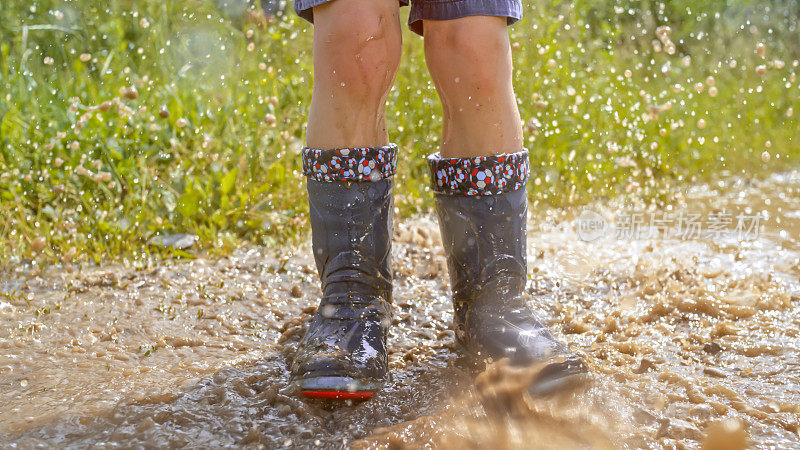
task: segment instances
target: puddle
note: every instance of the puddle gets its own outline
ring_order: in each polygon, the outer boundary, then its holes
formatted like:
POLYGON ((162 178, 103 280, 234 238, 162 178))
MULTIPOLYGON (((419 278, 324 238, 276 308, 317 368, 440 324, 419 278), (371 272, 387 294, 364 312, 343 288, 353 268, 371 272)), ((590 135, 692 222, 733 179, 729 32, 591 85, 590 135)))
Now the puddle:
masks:
POLYGON ((555 333, 584 354, 594 373, 588 385, 552 398, 527 398, 517 380, 525 375, 497 365, 475 378, 459 361, 453 338, 446 269, 435 220, 424 217, 397 223, 395 241, 395 316, 390 338, 392 381, 386 389, 368 402, 332 410, 298 400, 286 388, 286 359, 302 334, 320 293, 308 246, 296 249, 241 249, 229 258, 168 263, 145 272, 119 266, 83 269, 53 268, 40 273, 24 268, 0 274, 0 442, 5 447, 170 446, 322 447, 475 447, 526 448, 534 441, 553 448, 679 447, 799 447, 800 405, 800 246, 800 174, 794 172, 760 180, 733 180, 691 188, 666 208, 650 210, 621 202, 533 213, 529 227, 529 300, 550 322, 555 333), (701 225, 698 233, 685 233, 683 217, 690 212, 701 225), (600 225, 587 235, 580 227, 589 217, 600 225))

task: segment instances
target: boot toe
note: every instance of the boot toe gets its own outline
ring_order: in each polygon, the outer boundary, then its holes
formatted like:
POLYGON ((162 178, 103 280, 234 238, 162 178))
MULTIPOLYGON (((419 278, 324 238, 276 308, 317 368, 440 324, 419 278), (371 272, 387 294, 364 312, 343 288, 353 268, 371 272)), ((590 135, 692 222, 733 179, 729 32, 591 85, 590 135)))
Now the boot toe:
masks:
POLYGON ((347 358, 337 357, 324 357, 319 356, 307 358, 295 364, 292 369, 293 376, 292 378, 296 380, 325 377, 341 377, 362 380, 383 380, 386 376, 386 370, 382 368, 380 361, 359 361, 358 363, 351 361, 347 358))
POLYGON ((358 379, 346 376, 317 376, 296 380, 293 384, 300 394, 309 397, 341 399, 350 399, 369 398, 382 388, 384 384, 384 380, 370 380, 358 379))
POLYGON ((384 384, 388 370, 388 361, 385 349, 385 334, 379 325, 371 321, 347 320, 326 320, 316 317, 295 355, 291 367, 291 382, 302 396, 331 399, 349 399, 368 398, 384 384))
POLYGON ((575 355, 570 355, 570 356, 556 360, 542 368, 529 387, 528 391, 531 395, 538 396, 544 396, 563 391, 582 384, 586 381, 589 375, 589 369, 582 357, 575 355))
POLYGON ((292 384, 300 394, 307 397, 327 399, 365 399, 370 397, 376 392, 381 389, 385 382, 385 372, 381 373, 377 367, 358 367, 338 358, 312 358, 293 368, 292 384))

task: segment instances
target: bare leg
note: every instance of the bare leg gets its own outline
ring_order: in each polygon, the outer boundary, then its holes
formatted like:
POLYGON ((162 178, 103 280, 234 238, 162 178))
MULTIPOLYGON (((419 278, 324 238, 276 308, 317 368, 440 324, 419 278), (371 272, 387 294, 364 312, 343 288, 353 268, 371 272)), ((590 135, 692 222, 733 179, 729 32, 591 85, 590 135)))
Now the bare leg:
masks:
POLYGON ((510 44, 506 28, 506 17, 470 16, 459 19, 437 21, 424 20, 424 40, 427 65, 443 106, 443 133, 440 150, 443 157, 465 157, 517 152, 523 147, 522 129, 512 83, 512 64, 510 44))
POLYGON ((314 8, 314 39, 313 43, 314 85, 307 130, 307 146, 321 149, 381 146, 388 144, 385 116, 385 102, 398 68, 401 54, 401 34, 397 0, 336 0, 314 8))

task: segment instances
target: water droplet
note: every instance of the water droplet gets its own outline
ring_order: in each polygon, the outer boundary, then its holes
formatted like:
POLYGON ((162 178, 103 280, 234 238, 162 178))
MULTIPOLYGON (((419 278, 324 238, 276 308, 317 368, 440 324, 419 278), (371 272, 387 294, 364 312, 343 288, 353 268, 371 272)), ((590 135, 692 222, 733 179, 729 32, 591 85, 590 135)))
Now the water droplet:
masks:
POLYGON ((758 43, 756 47, 757 54, 761 57, 764 57, 766 53, 766 45, 763 43, 758 43))

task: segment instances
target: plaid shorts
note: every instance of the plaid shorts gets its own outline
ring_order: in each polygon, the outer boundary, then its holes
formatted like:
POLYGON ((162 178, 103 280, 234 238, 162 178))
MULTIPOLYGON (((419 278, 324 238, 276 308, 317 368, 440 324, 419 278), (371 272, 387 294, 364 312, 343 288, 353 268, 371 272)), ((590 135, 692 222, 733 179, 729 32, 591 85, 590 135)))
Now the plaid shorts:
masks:
MULTIPOLYGON (((521 0, 399 0, 399 6, 406 6, 411 2, 411 9, 409 17, 409 29, 422 36, 423 29, 422 20, 447 20, 461 18, 466 16, 481 15, 506 17, 509 25, 514 23, 522 18, 522 7, 521 0)), ((294 8, 299 16, 313 23, 313 7, 334 0, 294 0, 294 8)))

